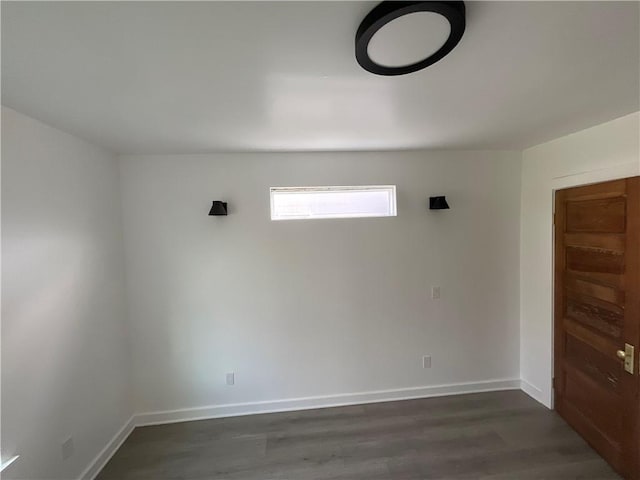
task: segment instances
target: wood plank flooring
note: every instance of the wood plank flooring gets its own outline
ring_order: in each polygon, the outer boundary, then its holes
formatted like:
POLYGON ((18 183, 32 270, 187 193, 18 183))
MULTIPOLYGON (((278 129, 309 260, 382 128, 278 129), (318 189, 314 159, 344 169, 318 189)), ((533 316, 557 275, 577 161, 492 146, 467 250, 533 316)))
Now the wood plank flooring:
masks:
POLYGON ((430 479, 480 479, 484 480, 581 479, 603 480, 620 478, 564 421, 520 391, 505 391, 292 412, 227 418, 136 428, 99 475, 96 480, 135 479, 171 480, 238 479, 264 480, 377 479, 411 480, 430 479))

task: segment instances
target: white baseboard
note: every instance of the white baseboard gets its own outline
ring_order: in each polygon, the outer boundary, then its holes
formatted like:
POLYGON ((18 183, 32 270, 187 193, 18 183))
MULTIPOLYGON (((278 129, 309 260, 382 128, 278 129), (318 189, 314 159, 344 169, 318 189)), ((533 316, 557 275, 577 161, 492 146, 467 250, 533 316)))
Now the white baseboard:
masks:
POLYGON ((16 455, 8 459, 0 464, 0 472, 4 471, 7 468, 17 460, 18 460, 19 456, 20 455, 16 455))
POLYGON ((313 409, 423 398, 471 393, 521 389, 533 397, 525 388, 531 388, 538 392, 540 397, 542 391, 520 379, 501 379, 484 381, 375 391, 264 401, 216 405, 167 411, 150 412, 133 415, 102 450, 80 476, 80 480, 93 480, 136 427, 226 417, 313 409))
POLYGON ((549 408, 551 407, 545 401, 542 390, 522 378, 520 381, 521 384, 520 389, 535 400, 549 408))
POLYGON ((224 417, 311 409, 391 401, 480 392, 521 389, 522 384, 520 379, 501 379, 475 382, 374 391, 300 398, 218 405, 165 411, 160 411, 135 414, 134 421, 136 426, 145 426, 224 417))
POLYGON ((93 480, 124 442, 136 426, 135 421, 135 416, 134 414, 100 452, 80 476, 80 480, 93 480))

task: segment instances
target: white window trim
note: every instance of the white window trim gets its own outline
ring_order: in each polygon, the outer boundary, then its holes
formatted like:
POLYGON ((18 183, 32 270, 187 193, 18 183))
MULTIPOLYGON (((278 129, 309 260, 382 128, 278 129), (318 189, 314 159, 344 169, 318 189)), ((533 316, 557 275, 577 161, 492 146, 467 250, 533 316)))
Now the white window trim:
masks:
POLYGON ((363 186, 316 186, 294 187, 270 187, 270 209, 272 221, 301 220, 331 219, 348 218, 361 218, 388 217, 397 216, 396 185, 365 185, 363 186), (387 191, 390 193, 389 198, 389 214, 384 215, 376 214, 348 214, 314 215, 295 215, 284 217, 274 216, 274 194, 279 193, 315 193, 325 191, 338 192, 343 191, 352 192, 375 191, 387 191))

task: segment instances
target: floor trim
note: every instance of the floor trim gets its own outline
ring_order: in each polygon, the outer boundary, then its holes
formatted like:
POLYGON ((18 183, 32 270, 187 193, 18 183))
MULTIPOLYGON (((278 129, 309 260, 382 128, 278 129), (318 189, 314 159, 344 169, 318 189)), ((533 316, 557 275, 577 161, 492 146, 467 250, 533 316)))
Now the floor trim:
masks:
POLYGON ((142 413, 134 415, 135 426, 146 426, 225 417, 300 410, 403 400, 469 393, 521 389, 522 385, 521 379, 500 379, 475 382, 461 383, 364 392, 267 401, 226 404, 175 410, 142 413))
POLYGON ((132 432, 136 426, 135 421, 135 415, 133 415, 98 454, 90 464, 79 477, 80 480, 94 480, 95 478, 132 432))
POLYGON ((0 466, 0 472, 4 471, 7 468, 16 461, 19 457, 19 455, 15 455, 2 463, 0 466))
POLYGON ((534 399, 545 406, 549 407, 545 402, 543 398, 543 394, 542 390, 534 385, 523 379, 521 379, 521 387, 520 385, 521 390, 534 399))

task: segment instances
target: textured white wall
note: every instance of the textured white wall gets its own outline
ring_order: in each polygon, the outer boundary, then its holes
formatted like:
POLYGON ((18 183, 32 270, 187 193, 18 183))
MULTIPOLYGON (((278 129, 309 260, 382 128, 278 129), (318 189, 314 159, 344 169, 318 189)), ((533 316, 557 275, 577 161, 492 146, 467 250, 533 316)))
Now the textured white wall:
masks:
POLYGON ((132 414, 130 371, 130 351, 125 326, 124 270, 117 160, 110 154, 78 139, 3 107, 2 118, 2 455, 21 454, 21 458, 1 474, 4 479, 76 479, 132 414), (70 435, 74 438, 75 452, 67 461, 61 458, 61 443, 70 435))
POLYGON ((557 189, 638 175, 640 174, 640 113, 635 113, 523 151, 521 218, 521 345, 520 352, 521 374, 524 389, 547 406, 551 406, 552 398, 551 382, 552 378, 553 322, 552 312, 553 290, 552 224, 553 204, 553 191, 557 189))
POLYGON ((226 154, 179 156, 129 156, 121 158, 127 273, 134 352, 134 370, 138 412, 142 412, 462 382, 519 378, 519 268, 520 152, 379 152, 373 153, 226 154), (269 186, 397 184, 398 217, 388 218, 270 222, 269 186), (446 194, 452 209, 430 213, 426 206, 429 195, 446 194), (207 216, 211 200, 229 201, 230 216, 217 218, 207 216), (432 284, 442 287, 442 298, 434 302, 429 296, 432 284), (225 386, 225 372, 236 372, 236 386, 225 386), (422 369, 421 356, 432 354, 433 368, 422 369))

